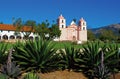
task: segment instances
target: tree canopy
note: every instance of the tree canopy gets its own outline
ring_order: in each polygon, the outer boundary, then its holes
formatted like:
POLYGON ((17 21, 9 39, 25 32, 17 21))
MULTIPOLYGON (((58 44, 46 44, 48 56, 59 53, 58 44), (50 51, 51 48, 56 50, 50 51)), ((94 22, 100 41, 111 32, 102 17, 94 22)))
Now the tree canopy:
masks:
POLYGON ((96 37, 94 33, 90 30, 87 30, 87 36, 88 40, 92 41, 96 39, 96 37))

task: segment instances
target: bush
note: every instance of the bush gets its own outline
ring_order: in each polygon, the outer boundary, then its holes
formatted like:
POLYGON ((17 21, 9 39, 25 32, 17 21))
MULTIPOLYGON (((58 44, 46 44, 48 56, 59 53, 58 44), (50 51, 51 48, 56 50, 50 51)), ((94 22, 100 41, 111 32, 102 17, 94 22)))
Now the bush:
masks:
POLYGON ((27 73, 23 79, 40 79, 38 75, 34 73, 28 72, 30 73, 27 73))

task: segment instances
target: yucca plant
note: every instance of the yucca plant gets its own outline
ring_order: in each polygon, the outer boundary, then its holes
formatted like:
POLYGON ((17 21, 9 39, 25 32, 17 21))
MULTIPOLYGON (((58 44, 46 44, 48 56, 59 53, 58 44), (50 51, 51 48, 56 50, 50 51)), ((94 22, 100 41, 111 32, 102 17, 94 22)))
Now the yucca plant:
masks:
POLYGON ((81 54, 80 56, 80 49, 77 49, 73 46, 69 46, 65 45, 64 47, 65 49, 60 50, 61 57, 61 61, 59 62, 60 64, 61 67, 62 65, 62 69, 68 69, 70 72, 72 70, 77 71, 81 68, 80 67, 79 63, 81 59, 80 58, 81 54))
POLYGON ((40 78, 37 74, 30 72, 28 73, 27 73, 23 79, 40 79, 40 78))
POLYGON ((36 40, 29 40, 22 44, 21 45, 17 44, 14 47, 15 52, 13 54, 14 60, 26 71, 42 72, 45 72, 50 71, 57 68, 58 66, 58 64, 57 64, 59 60, 57 59, 59 58, 58 55, 59 57, 58 53, 55 52, 58 50, 54 49, 54 44, 50 41, 44 40, 41 38, 40 38, 36 40))

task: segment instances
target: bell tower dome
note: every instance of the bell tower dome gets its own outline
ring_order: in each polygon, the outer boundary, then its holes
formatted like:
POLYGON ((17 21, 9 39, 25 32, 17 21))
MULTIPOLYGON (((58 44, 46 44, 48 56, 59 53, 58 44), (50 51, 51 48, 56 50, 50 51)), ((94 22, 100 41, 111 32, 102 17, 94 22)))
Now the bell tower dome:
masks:
POLYGON ((66 28, 66 20, 62 15, 62 13, 58 18, 58 25, 60 29, 65 28, 66 28))

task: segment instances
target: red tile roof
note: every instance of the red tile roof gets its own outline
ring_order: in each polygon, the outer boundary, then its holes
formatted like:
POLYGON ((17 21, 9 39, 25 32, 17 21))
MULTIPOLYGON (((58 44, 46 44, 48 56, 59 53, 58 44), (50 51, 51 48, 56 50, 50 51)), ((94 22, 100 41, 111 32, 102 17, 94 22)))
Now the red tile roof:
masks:
MULTIPOLYGON (((18 28, 19 27, 11 25, 5 24, 0 24, 0 30, 15 31, 18 29, 18 28)), ((32 27, 28 26, 22 26, 21 30, 19 31, 25 31, 25 32, 29 31, 33 31, 32 27)))

